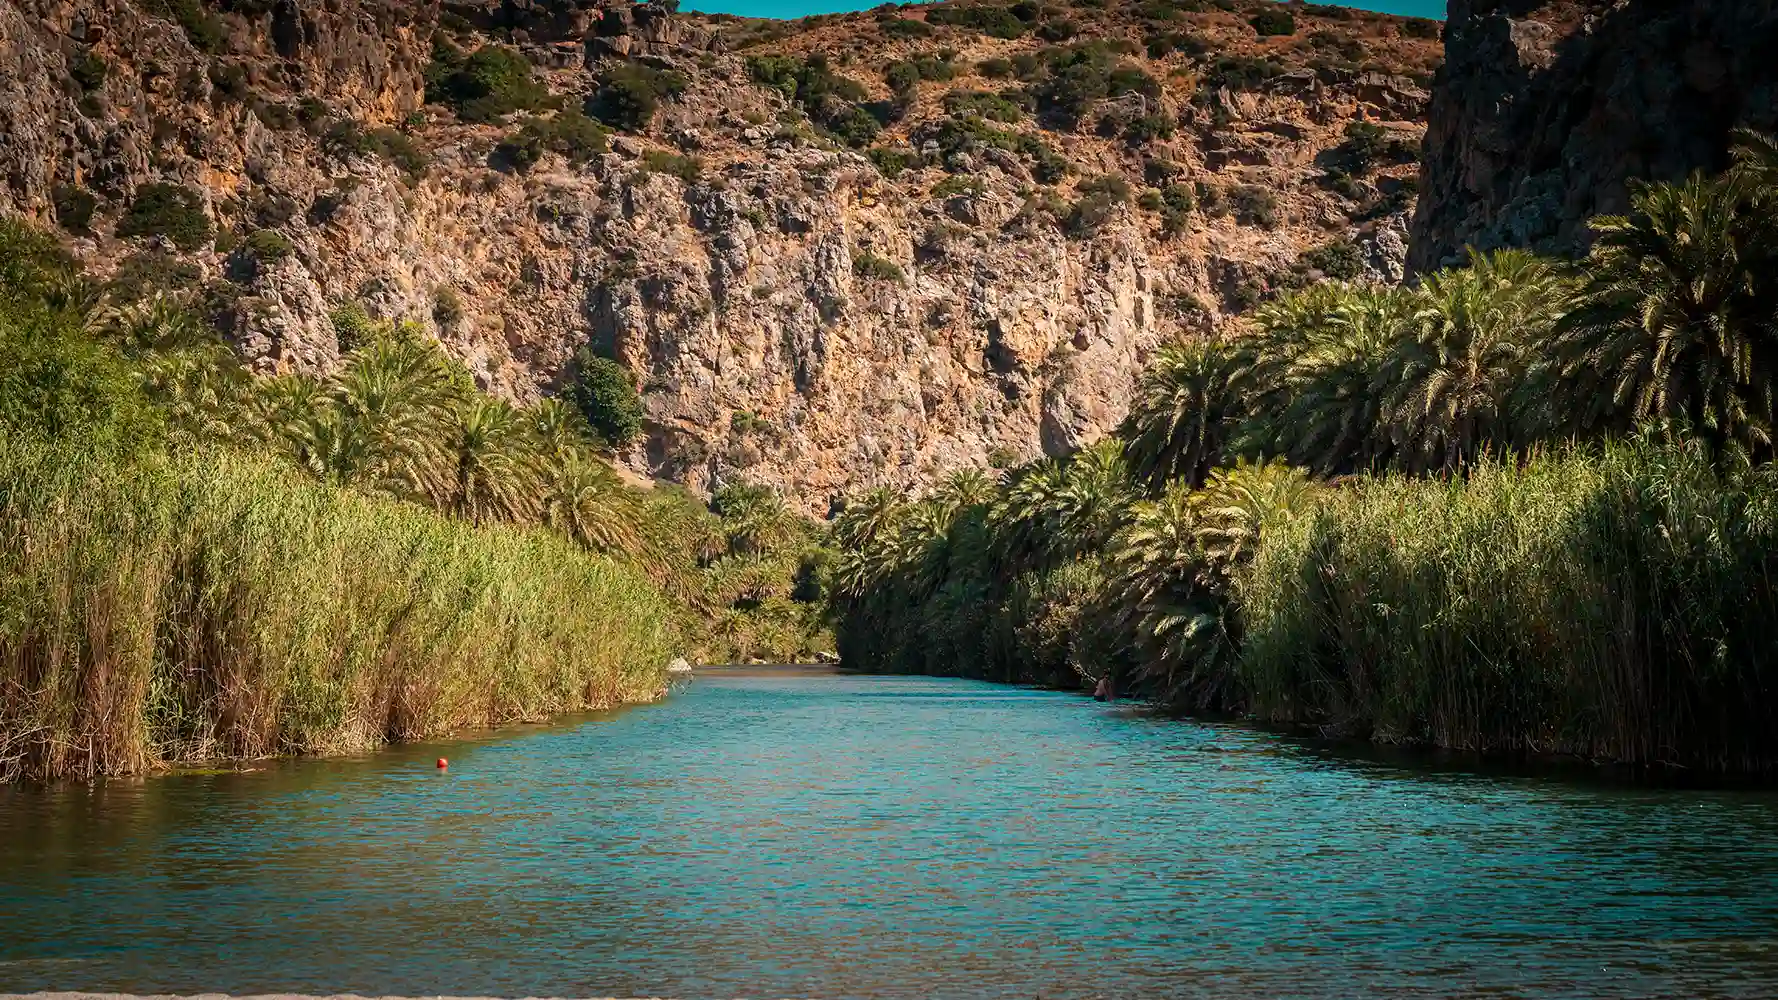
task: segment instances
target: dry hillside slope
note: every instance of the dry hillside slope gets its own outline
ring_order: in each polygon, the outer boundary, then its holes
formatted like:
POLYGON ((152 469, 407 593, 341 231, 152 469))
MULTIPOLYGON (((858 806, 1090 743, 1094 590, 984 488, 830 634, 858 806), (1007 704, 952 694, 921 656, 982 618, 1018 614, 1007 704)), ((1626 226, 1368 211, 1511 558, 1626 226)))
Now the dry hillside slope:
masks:
POLYGON ((6 0, 0 17, 0 203, 61 230, 84 258, 121 278, 199 298, 258 369, 329 368, 342 350, 330 313, 346 304, 425 323, 488 387, 522 400, 561 387, 581 346, 625 362, 643 393, 648 429, 625 457, 637 471, 702 487, 738 479, 779 485, 815 511, 845 488, 917 481, 945 469, 1072 449, 1117 425, 1143 357, 1166 338, 1211 330, 1278 287, 1331 273, 1400 276, 1427 95, 1442 50, 1434 23, 1267 0, 1104 0, 1091 4, 951 3, 773 23, 582 0, 6 0))

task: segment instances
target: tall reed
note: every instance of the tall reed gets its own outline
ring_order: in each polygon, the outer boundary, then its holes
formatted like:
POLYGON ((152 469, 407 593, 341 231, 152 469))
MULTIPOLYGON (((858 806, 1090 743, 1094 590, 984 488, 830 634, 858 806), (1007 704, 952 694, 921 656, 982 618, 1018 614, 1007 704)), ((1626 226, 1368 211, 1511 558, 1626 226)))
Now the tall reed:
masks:
POLYGON ((643 575, 542 529, 468 525, 408 503, 371 497, 317 483, 272 460, 219 451, 194 456, 102 457, 14 437, 0 441, 0 780, 96 776, 212 757, 345 751, 650 698, 660 692, 675 627, 672 606, 643 575))
POLYGON ((1642 441, 1532 458, 1522 463, 1481 462, 1466 479, 1366 478, 1330 491, 1317 515, 1268 531, 1234 593, 1246 634, 1238 669, 1252 712, 1262 719, 1317 724, 1377 739, 1481 750, 1566 753, 1639 764, 1674 764, 1722 772, 1778 770, 1778 548, 1778 487, 1769 471, 1721 472, 1697 447, 1642 441))

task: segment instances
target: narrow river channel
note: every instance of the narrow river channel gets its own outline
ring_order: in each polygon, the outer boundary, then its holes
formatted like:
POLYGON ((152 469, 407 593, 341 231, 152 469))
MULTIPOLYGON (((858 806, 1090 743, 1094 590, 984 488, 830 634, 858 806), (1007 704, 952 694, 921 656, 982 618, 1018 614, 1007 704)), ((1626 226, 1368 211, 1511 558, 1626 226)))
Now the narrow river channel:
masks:
POLYGON ((473 742, 405 747, 363 758, 272 762, 253 774, 176 774, 96 785, 0 791, 0 993, 45 989, 559 996, 922 998, 1778 996, 1778 794, 1664 789, 1377 761, 1235 726, 1169 722, 1070 696, 941 679, 802 674, 709 674, 662 704, 473 742))

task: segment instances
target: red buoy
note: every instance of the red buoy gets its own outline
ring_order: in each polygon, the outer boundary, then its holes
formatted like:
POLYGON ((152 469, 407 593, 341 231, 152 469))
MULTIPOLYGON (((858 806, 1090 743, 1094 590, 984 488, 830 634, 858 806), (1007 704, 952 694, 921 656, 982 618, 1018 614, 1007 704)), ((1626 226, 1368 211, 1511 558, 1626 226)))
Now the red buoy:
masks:
POLYGON ((442 757, 437 759, 436 766, 439 769, 444 769, 448 768, 448 760, 442 757))

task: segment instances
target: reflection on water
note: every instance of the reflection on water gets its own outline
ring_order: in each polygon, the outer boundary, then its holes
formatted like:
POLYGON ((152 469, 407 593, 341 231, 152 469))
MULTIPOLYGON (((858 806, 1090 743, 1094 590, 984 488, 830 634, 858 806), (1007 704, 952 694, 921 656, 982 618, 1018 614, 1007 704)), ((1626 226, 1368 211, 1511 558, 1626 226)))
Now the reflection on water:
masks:
POLYGON ((1074 697, 943 679, 715 675, 661 705, 482 742, 402 748, 367 758, 270 763, 256 773, 174 775, 108 785, 0 792, 0 992, 37 989, 685 997, 1778 996, 1778 795, 1604 786, 1526 776, 1487 776, 1358 759, 1240 727, 1157 721, 1074 697))

